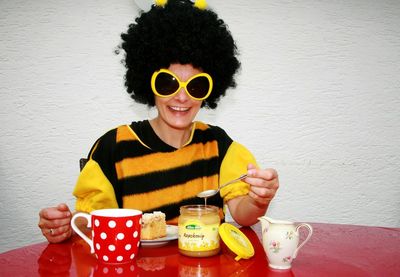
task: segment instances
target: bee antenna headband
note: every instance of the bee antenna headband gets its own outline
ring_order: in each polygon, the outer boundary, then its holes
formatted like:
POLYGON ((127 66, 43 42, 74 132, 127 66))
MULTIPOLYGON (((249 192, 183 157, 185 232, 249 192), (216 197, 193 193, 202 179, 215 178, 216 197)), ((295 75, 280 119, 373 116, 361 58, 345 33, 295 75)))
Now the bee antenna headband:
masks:
MULTIPOLYGON (((197 8, 201 10, 203 10, 207 8, 207 4, 206 0, 195 0, 194 5, 197 8)), ((163 7, 167 4, 168 0, 155 0, 155 5, 158 6, 163 7)))

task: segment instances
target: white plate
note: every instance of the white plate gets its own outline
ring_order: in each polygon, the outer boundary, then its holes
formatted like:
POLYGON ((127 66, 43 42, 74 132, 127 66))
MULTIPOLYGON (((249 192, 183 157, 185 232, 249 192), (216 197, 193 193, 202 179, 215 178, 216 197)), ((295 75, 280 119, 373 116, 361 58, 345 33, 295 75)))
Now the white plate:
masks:
POLYGON ((169 241, 174 240, 178 238, 178 226, 174 225, 167 225, 167 228, 166 233, 167 233, 166 237, 161 238, 152 240, 141 240, 141 245, 144 246, 160 246, 168 243, 169 241))

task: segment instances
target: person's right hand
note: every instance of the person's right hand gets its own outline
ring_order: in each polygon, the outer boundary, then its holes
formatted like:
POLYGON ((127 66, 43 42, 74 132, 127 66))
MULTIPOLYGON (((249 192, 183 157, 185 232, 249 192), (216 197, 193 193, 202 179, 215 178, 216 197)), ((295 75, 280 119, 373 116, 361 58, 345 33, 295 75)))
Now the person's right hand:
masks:
POLYGON ((50 207, 42 209, 39 213, 39 217, 40 217, 38 225, 42 232, 42 233, 50 243, 58 243, 63 241, 71 237, 72 233, 72 229, 70 224, 72 216, 72 214, 67 205, 62 203, 55 207, 50 207))

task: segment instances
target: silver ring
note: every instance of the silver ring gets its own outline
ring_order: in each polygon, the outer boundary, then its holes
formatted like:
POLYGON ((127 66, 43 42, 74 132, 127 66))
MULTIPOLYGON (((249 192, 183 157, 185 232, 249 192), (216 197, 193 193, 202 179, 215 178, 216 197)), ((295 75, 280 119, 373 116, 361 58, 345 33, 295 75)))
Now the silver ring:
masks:
POLYGON ((49 230, 50 235, 53 235, 54 231, 51 227, 49 230))

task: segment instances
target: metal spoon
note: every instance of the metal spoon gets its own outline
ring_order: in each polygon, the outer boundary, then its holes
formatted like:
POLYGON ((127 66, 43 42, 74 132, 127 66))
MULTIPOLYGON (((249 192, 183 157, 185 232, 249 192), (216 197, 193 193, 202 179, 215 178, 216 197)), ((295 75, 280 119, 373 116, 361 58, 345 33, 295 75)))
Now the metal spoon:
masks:
POLYGON ((215 195, 216 194, 220 191, 220 189, 228 185, 243 179, 247 177, 247 174, 243 174, 243 175, 224 184, 217 189, 206 190, 201 192, 197 194, 197 197, 204 198, 208 198, 215 195))

